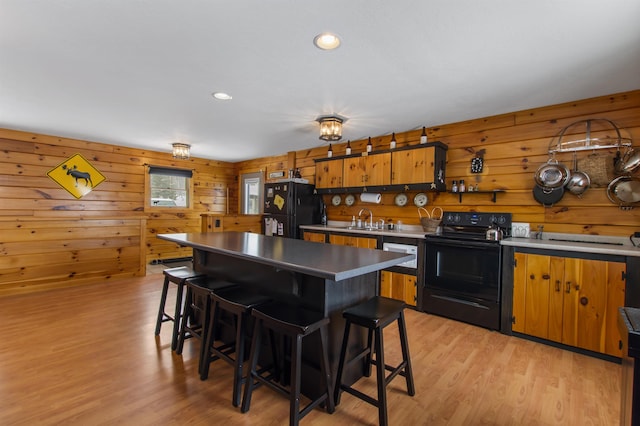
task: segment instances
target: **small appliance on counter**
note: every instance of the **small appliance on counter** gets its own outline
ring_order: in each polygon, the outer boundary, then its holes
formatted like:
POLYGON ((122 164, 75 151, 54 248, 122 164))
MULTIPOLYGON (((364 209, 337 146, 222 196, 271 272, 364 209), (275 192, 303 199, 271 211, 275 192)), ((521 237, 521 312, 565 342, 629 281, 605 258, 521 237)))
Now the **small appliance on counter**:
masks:
POLYGON ((274 183, 266 183, 264 189, 264 200, 262 224, 262 234, 280 236, 290 238, 300 238, 299 225, 321 224, 322 200, 320 195, 316 194, 314 185, 289 181, 282 181, 274 183))

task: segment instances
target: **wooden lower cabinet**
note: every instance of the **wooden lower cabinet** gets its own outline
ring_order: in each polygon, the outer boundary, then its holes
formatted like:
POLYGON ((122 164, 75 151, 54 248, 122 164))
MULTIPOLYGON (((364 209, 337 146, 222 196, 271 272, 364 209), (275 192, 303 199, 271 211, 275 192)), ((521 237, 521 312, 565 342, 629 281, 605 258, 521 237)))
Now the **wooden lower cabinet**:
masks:
POLYGON ((377 249, 377 238, 359 237, 345 235, 339 234, 329 234, 329 243, 339 245, 343 245, 356 247, 363 248, 368 248, 377 249))
POLYGON ((521 333, 592 351, 620 357, 622 353, 619 347, 620 335, 617 326, 617 308, 624 305, 626 264, 619 262, 531 254, 515 252, 515 256, 512 330, 521 333))
POLYGON ((380 295, 386 297, 402 300, 407 304, 411 306, 416 306, 417 300, 417 276, 399 273, 383 270, 381 273, 380 295))
POLYGON ((304 231, 303 234, 303 240, 307 241, 320 242, 325 243, 326 241, 326 234, 322 233, 318 233, 306 231, 304 231))
MULTIPOLYGON (((405 274, 383 270, 381 271, 380 286, 380 295, 391 298, 404 301, 408 305, 416 307, 417 303, 417 277, 414 275, 405 274)), ((378 244, 378 239, 374 237, 362 237, 340 234, 328 234, 328 242, 331 244, 352 246, 362 248, 377 248, 378 244)), ((303 239, 308 241, 327 242, 325 233, 311 232, 305 230, 303 234, 303 239)))

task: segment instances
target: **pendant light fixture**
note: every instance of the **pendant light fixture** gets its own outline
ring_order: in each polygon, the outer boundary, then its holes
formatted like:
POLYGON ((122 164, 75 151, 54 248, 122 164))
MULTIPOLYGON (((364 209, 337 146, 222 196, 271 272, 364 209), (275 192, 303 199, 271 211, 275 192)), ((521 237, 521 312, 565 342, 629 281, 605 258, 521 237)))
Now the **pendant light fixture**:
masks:
POLYGON ((320 134, 319 139, 332 142, 339 141, 342 137, 342 125, 344 120, 340 117, 334 116, 321 116, 316 119, 320 125, 320 134))
POLYGON ((182 143, 173 143, 172 145, 173 149, 172 154, 173 152, 173 158, 185 160, 190 158, 190 145, 182 143))

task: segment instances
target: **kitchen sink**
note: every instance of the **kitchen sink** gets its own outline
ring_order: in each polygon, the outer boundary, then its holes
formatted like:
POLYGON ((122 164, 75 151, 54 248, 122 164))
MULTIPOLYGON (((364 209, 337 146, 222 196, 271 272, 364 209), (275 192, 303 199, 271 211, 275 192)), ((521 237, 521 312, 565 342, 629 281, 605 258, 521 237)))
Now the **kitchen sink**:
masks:
POLYGON ((369 227, 359 227, 350 225, 348 226, 336 228, 339 229, 355 230, 366 231, 378 231, 381 229, 369 227))

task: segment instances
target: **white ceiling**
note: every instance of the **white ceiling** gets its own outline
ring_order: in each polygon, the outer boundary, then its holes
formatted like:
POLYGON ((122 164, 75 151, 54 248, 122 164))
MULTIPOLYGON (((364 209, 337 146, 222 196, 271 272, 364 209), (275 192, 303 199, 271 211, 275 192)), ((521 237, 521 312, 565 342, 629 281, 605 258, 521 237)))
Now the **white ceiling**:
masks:
POLYGON ((250 159, 325 145, 318 137, 317 116, 336 113, 347 118, 342 138, 353 140, 636 89, 640 89, 640 0, 334 0, 314 1, 292 0, 0 0, 0 127, 169 152, 172 141, 191 143, 193 156, 229 161, 250 159), (326 30, 341 36, 342 44, 336 51, 321 51, 312 45, 313 37, 326 30), (222 90, 234 96, 232 101, 220 102, 210 94, 222 90))

